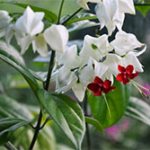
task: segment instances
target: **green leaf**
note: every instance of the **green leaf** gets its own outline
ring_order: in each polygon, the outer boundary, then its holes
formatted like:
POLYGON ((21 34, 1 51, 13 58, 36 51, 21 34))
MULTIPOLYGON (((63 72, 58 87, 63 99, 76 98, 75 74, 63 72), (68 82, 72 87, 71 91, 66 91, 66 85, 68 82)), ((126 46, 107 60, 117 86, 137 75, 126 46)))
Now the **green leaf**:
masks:
POLYGON ((93 15, 94 16, 88 16, 80 17, 76 17, 70 20, 65 24, 70 25, 74 23, 81 22, 79 21, 92 20, 97 19, 97 17, 93 15))
POLYGON ((79 105, 75 102, 70 99, 66 96, 62 95, 53 95, 53 96, 46 92, 42 90, 41 91, 39 90, 40 88, 36 81, 34 77, 28 69, 16 60, 14 56, 13 56, 8 52, 1 49, 0 50, 0 59, 1 59, 13 67, 20 72, 27 81, 31 87, 40 104, 43 106, 52 117, 54 120, 64 132, 71 141, 76 148, 76 149, 80 150, 81 146, 81 142, 82 142, 85 130, 85 123, 83 114, 81 109, 79 105))
POLYGON ((11 98, 5 95, 0 95, 0 137, 3 136, 5 136, 5 134, 14 131, 19 128, 23 126, 27 125, 32 121, 32 117, 30 111, 24 106, 26 105, 20 104, 11 98))
POLYGON ((102 130, 103 132, 103 127, 98 120, 95 119, 90 117, 85 117, 86 122, 89 124, 93 125, 97 130, 101 132, 102 130))
POLYGON ((29 122, 24 120, 13 118, 7 117, 9 118, 6 118, 0 119, 0 136, 4 134, 5 133, 9 132, 14 131, 19 128, 28 124, 29 124, 29 122))
POLYGON ((10 117, 26 120, 32 120, 32 115, 28 108, 30 106, 27 106, 23 104, 18 103, 17 101, 5 95, 0 95, 0 118, 5 117, 10 117))
POLYGON ((80 107, 78 104, 67 96, 59 94, 60 95, 52 95, 49 93, 45 91, 39 91, 40 95, 42 101, 40 102, 44 105, 43 106, 45 109, 57 124, 62 130, 72 143, 77 150, 79 150, 81 149, 81 145, 85 131, 85 123, 84 116, 80 107))
POLYGON ((136 6, 136 9, 141 12, 143 16, 146 16, 150 10, 150 6, 136 6))
POLYGON ((121 119, 122 115, 123 116, 127 106, 129 95, 127 87, 118 82, 115 82, 114 86, 117 88, 115 89, 107 94, 106 93, 106 97, 108 105, 107 107, 105 100, 103 96, 93 96, 93 95, 91 92, 88 96, 88 100, 91 110, 92 115, 95 119, 99 121, 99 122, 103 127, 104 128, 110 127, 111 126, 121 119), (109 105, 109 110, 108 108, 109 105), (109 111, 110 109, 110 113, 109 111))
MULTIPOLYGON (((4 1, 0 0, 1 5, 3 5, 2 3, 6 2, 9 3, 5 6, 1 6, 3 7, 0 6, 1 9, 2 9, 6 8, 4 9, 8 10, 8 8, 12 7, 13 9, 12 5, 13 4, 15 3, 20 5, 22 8, 22 6, 24 7, 28 5, 29 5, 34 9, 38 11, 40 11, 40 10, 44 12, 45 12, 46 16, 46 18, 50 20, 50 19, 54 21, 56 21, 59 11, 60 5, 61 5, 61 1, 59 0, 41 0, 43 1, 35 0, 25 0, 21 1, 19 0, 15 0, 11 1, 7 0, 4 1), (55 16, 56 18, 53 17, 55 16)), ((78 8, 79 10, 79 6, 76 2, 76 0, 65 0, 63 7, 62 13, 62 17, 63 16, 74 13, 78 8)), ((13 10, 14 9, 9 10, 12 12, 16 12, 16 8, 17 10, 17 12, 21 12, 19 8, 20 7, 17 7, 13 10)))
POLYGON ((128 116, 138 120, 150 126, 150 112, 149 114, 150 110, 150 105, 145 102, 145 101, 135 97, 131 97, 129 102, 129 106, 127 107, 126 114, 128 116))
MULTIPOLYGON (((0 43, 0 55, 0 59, 7 63, 11 66, 13 67, 22 74, 22 75, 26 80, 32 89, 35 95, 36 96, 37 96, 37 92, 36 92, 39 88, 39 86, 37 82, 32 74, 29 70, 29 69, 26 68, 25 65, 24 65, 19 61, 17 60, 20 58, 15 57, 17 56, 12 54, 14 53, 10 52, 11 46, 3 42, 2 44, 0 43), (5 44, 5 48, 4 46, 1 46, 3 44, 5 44)), ((17 53, 17 50, 14 50, 15 53, 17 53)), ((19 56, 19 54, 17 55, 19 56)))
MULTIPOLYGON (((34 147, 35 150, 56 150, 56 143, 54 135, 52 130, 49 124, 46 124, 44 128, 41 131, 40 129, 40 134, 39 134, 34 147)), ((14 141, 15 146, 18 147, 22 147, 23 150, 28 150, 29 148, 30 143, 31 145, 31 139, 32 139, 34 134, 34 130, 30 130, 32 129, 28 127, 23 127, 19 129, 13 133, 13 137, 11 141, 14 141)))

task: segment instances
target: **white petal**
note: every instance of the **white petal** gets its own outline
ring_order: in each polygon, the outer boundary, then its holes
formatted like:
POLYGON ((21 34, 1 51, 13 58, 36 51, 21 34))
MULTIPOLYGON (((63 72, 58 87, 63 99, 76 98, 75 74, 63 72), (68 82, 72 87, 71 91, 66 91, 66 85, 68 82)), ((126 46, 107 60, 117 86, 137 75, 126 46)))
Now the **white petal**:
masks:
POLYGON ((98 38, 87 35, 85 36, 82 50, 81 49, 80 56, 85 60, 86 60, 90 57, 92 57, 92 58, 97 60, 98 61, 103 58, 103 57, 107 55, 108 52, 112 51, 112 47, 110 45, 108 41, 108 36, 104 34, 105 35, 103 35, 99 37, 98 38))
POLYGON ((78 100, 81 102, 83 101, 85 95, 86 87, 85 87, 80 83, 75 82, 77 83, 75 84, 74 85, 72 88, 73 91, 78 100))
POLYGON ((6 30, 5 37, 6 42, 9 44, 10 44, 10 42, 14 35, 14 25, 12 24, 10 24, 6 30))
POLYGON ((116 53, 122 56, 129 52, 130 51, 132 51, 137 48, 144 46, 144 44, 139 42, 136 37, 136 36, 130 33, 127 33, 123 31, 119 31, 116 35, 115 41, 114 39, 111 43, 111 44, 115 50, 116 53))
POLYGON ((126 56, 122 58, 122 65, 126 67, 126 66, 131 65, 133 65, 136 71, 141 72, 143 72, 143 68, 142 65, 136 56, 135 53, 131 52, 129 52, 126 56))
POLYGON ((77 3, 83 8, 87 10, 89 10, 89 8, 87 4, 88 0, 77 0, 77 3))
POLYGON ((114 75, 116 75, 118 71, 118 66, 121 60, 121 57, 115 54, 109 54, 106 56, 106 60, 103 62, 103 66, 104 65, 108 67, 108 73, 114 75))
POLYGON ((93 60, 91 59, 89 59, 88 63, 85 67, 84 65, 84 68, 81 68, 80 72, 79 70, 79 75, 80 83, 82 83, 82 85, 86 87, 88 84, 92 82, 95 76, 94 71, 93 64, 93 60))
POLYGON ((104 64, 96 61, 94 61, 95 69, 95 76, 102 77, 104 75, 108 68, 108 66, 104 65, 102 65, 104 64))
POLYGON ((17 38, 18 40, 17 39, 18 44, 21 48, 21 54, 24 54, 29 47, 32 42, 32 37, 30 36, 23 36, 25 37, 17 38))
POLYGON ((87 4, 89 2, 94 3, 98 3, 102 1, 103 0, 77 0, 77 3, 83 8, 87 10, 89 10, 89 8, 87 4))
POLYGON ((25 11, 23 15, 24 16, 22 16, 19 18, 18 19, 16 22, 15 27, 16 31, 22 32, 30 35, 33 36, 39 33, 43 30, 44 26, 44 22, 43 24, 42 20, 44 16, 44 14, 45 13, 41 12, 34 13, 32 9, 28 6, 25 11))
POLYGON ((135 9, 133 0, 118 0, 119 2, 119 8, 121 12, 132 14, 135 14, 135 9))
POLYGON ((79 55, 78 57, 78 53, 77 46, 75 45, 71 45, 73 46, 67 47, 66 48, 64 52, 59 58, 59 60, 56 60, 60 63, 58 64, 62 64, 66 67, 71 69, 75 68, 79 66, 81 61, 79 55))
POLYGON ((41 56, 46 57, 48 56, 48 49, 47 44, 44 38, 43 34, 38 34, 40 35, 36 36, 32 42, 32 44, 34 52, 37 51, 41 56))
POLYGON ((114 19, 117 11, 118 11, 118 2, 115 0, 107 0, 103 1, 99 3, 98 4, 96 7, 96 14, 100 22, 101 26, 102 29, 105 25, 107 29, 109 34, 110 36, 111 34, 115 29, 116 27, 116 24, 114 19))
POLYGON ((68 41, 68 37, 69 37, 67 29, 62 25, 52 25, 52 26, 45 30, 44 35, 45 38, 47 42, 52 49, 53 50, 60 52, 63 52, 65 49, 66 45, 68 41))
POLYGON ((7 11, 1 10, 0 11, 0 29, 5 28, 7 27, 12 19, 9 15, 7 11))
POLYGON ((7 29, 12 19, 9 15, 7 11, 1 10, 0 11, 0 38, 4 36, 5 36, 7 29))

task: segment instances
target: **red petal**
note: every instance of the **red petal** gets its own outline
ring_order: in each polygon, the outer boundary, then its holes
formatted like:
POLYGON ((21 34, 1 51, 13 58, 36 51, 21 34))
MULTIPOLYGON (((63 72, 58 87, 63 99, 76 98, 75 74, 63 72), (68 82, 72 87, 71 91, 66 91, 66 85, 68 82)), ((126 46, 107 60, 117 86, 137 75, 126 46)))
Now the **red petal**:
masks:
POLYGON ((111 81, 109 80, 105 80, 103 84, 103 87, 106 88, 106 89, 111 87, 111 81))
POLYGON ((131 78, 129 79, 132 79, 138 76, 139 73, 137 72, 132 74, 134 76, 131 78))
POLYGON ((126 71, 125 67, 124 67, 120 65, 118 65, 118 69, 121 73, 126 71))
POLYGON ((112 90, 116 88, 113 86, 112 86, 107 89, 103 89, 103 92, 106 93, 110 92, 112 90))
POLYGON ((127 84, 129 81, 129 79, 128 78, 124 78, 123 83, 123 84, 127 84))
POLYGON ((124 75, 120 73, 120 74, 117 75, 116 79, 121 82, 123 82, 124 78, 124 75))
POLYGON ((118 81, 123 82, 123 84, 127 84, 129 81, 129 80, 126 75, 122 74, 118 74, 116 78, 118 81))
POLYGON ((89 83, 91 84, 87 84, 89 85, 87 86, 89 90, 91 90, 95 96, 100 96, 101 94, 101 89, 97 83, 89 83))
POLYGON ((97 76, 96 76, 94 80, 94 83, 103 84, 103 83, 102 79, 97 76))
POLYGON ((128 75, 129 74, 133 73, 134 68, 133 65, 129 65, 126 67, 126 71, 128 75))
POLYGON ((93 93, 95 97, 96 96, 101 96, 102 95, 102 91, 99 89, 100 90, 95 93, 93 93))

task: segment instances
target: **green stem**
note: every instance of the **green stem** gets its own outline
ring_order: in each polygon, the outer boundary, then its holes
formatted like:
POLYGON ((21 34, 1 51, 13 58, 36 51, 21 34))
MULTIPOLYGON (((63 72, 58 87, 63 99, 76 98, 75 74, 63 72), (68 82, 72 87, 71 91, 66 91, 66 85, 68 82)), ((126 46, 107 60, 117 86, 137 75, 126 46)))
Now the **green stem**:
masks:
POLYGON ((142 4, 139 3, 135 3, 135 6, 150 6, 150 3, 146 3, 142 4))
POLYGON ((64 2, 64 0, 62 0, 61 3, 58 15, 58 19, 57 24, 61 23, 60 22, 61 14, 62 14, 62 10, 64 2))
MULTIPOLYGON (((47 120, 42 126, 41 128, 42 116, 43 116, 42 113, 42 109, 40 109, 39 118, 38 116, 37 126, 36 124, 34 135, 30 145, 29 150, 32 150, 35 144, 38 137, 38 135, 40 131, 45 125, 47 122, 47 120)), ((47 92, 48 91, 51 78, 52 71, 54 66, 55 55, 55 51, 52 51, 49 63, 49 67, 48 72, 46 83, 45 82, 44 88, 47 92)), ((59 11, 57 24, 59 24, 61 16, 63 6, 64 2, 64 0, 62 0, 59 11)))
POLYGON ((46 82, 44 89, 48 91, 49 86, 52 72, 54 65, 55 55, 55 51, 52 51, 50 60, 49 64, 49 68, 46 82))
POLYGON ((65 20, 60 24, 64 25, 77 14, 83 9, 81 8, 80 8, 76 11, 65 20))
POLYGON ((38 136, 40 129, 39 131, 42 119, 42 111, 40 108, 40 111, 37 124, 35 130, 33 138, 29 148, 29 150, 32 150, 34 146, 38 136))

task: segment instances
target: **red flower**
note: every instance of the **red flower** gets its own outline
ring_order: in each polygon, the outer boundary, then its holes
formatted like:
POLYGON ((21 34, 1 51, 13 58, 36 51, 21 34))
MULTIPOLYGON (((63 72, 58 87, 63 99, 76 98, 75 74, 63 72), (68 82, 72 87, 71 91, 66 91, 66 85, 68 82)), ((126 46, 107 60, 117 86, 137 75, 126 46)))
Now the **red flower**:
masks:
POLYGON ((92 91, 95 96, 101 96, 103 92, 104 93, 107 93, 115 88, 114 86, 111 86, 111 81, 107 80, 103 81, 102 79, 97 76, 96 76, 93 82, 89 84, 88 83, 88 87, 87 85, 88 89, 92 91))
POLYGON ((121 72, 117 75, 116 79, 121 82, 123 82, 123 84, 127 84, 130 80, 130 79, 134 79, 137 75, 138 77, 138 72, 133 73, 134 69, 133 65, 128 65, 126 68, 120 65, 118 65, 118 70, 121 72))

